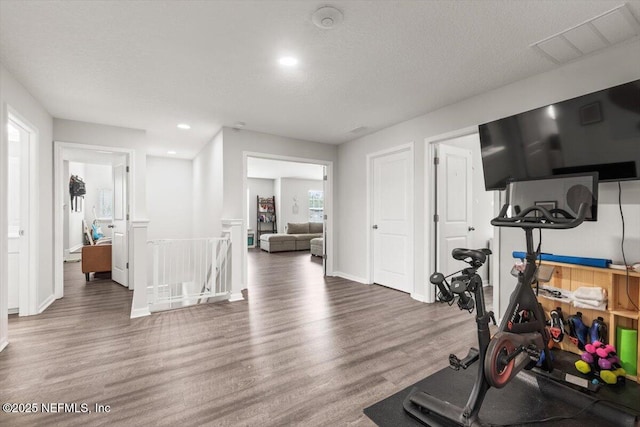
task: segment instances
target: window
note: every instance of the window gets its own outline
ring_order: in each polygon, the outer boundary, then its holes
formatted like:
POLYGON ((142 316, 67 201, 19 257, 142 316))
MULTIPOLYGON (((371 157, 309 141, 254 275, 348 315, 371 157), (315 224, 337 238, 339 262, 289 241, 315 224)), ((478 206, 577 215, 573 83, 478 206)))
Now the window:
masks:
POLYGON ((309 222, 323 222, 323 208, 324 206, 323 191, 311 190, 309 192, 309 222))

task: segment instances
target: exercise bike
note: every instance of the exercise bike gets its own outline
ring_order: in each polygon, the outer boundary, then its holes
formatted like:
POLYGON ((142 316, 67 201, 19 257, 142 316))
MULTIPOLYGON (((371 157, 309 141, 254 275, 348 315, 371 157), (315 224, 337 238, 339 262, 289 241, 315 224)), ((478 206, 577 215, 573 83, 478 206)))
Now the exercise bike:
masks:
POLYGON ((551 337, 546 325, 545 314, 532 287, 536 279, 536 262, 540 248, 534 249, 533 229, 567 229, 576 227, 583 222, 590 206, 586 203, 581 203, 576 217, 561 209, 548 210, 540 206, 531 206, 519 212, 517 208, 514 216, 508 216, 509 205, 505 205, 498 216, 491 221, 492 225, 500 227, 519 227, 525 231, 527 252, 525 270, 518 273, 518 281, 497 332, 491 337, 489 326, 490 321, 495 322, 493 313, 486 310, 482 282, 476 271, 484 263, 490 250, 454 249, 452 253, 453 258, 467 262, 471 267, 462 270, 462 274, 453 278, 450 284, 446 279, 451 276, 435 273, 429 279, 438 289, 438 299, 451 304, 456 300, 460 309, 472 310, 475 303, 478 344, 478 349, 472 348, 464 359, 460 360, 454 355, 450 355, 449 361, 453 369, 465 369, 475 362, 479 363, 475 382, 465 407, 461 408, 414 388, 402 403, 405 411, 423 424, 434 426, 481 426, 478 415, 486 393, 492 387, 503 388, 523 369, 530 369, 537 365, 548 373, 553 370, 549 344, 551 337))

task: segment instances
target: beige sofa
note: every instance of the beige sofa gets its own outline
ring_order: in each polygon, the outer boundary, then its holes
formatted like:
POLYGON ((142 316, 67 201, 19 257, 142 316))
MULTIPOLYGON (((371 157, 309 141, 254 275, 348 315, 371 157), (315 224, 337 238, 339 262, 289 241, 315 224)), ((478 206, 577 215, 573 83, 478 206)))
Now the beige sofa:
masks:
POLYGON ((310 240, 318 237, 322 237, 323 227, 323 223, 288 223, 286 229, 286 233, 264 234, 260 236, 260 248, 265 251, 271 252, 310 250, 310 240))

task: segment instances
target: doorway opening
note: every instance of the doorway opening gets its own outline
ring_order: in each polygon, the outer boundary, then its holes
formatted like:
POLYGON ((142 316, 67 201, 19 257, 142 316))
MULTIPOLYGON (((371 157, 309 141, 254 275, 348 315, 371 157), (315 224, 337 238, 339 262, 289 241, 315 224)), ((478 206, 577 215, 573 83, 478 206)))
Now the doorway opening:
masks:
POLYGON ((332 274, 333 269, 332 220, 332 162, 319 160, 294 158, 257 153, 244 153, 244 221, 246 225, 247 245, 245 271, 246 279, 251 272, 251 280, 255 279, 255 269, 261 266, 269 266, 271 261, 293 268, 305 270, 306 274, 323 276, 332 274), (289 258, 288 262, 283 262, 283 258, 289 258))
POLYGON ((44 309, 49 305, 50 301, 38 308, 35 273, 37 270, 35 257, 37 245, 37 214, 38 210, 37 187, 37 169, 34 164, 36 156, 37 140, 37 134, 36 130, 16 114, 9 111, 7 126, 7 154, 8 192, 7 190, 8 222, 8 313, 23 316, 38 314, 40 308, 44 309))
MULTIPOLYGON (((496 216, 499 205, 499 192, 485 190, 479 136, 475 130, 460 135, 438 140, 430 143, 428 164, 433 168, 426 179, 431 181, 427 186, 431 192, 430 200, 433 207, 430 246, 427 253, 432 253, 431 259, 433 270, 448 274, 460 269, 460 263, 451 257, 451 250, 457 247, 476 248, 490 248, 493 252, 489 262, 478 271, 482 278, 485 286, 498 286, 499 268, 499 230, 490 224, 491 219, 496 216)), ((493 291, 493 306, 496 311, 499 292, 493 291)), ((429 301, 435 301, 433 286, 428 285, 431 292, 429 301)))
POLYGON ((129 276, 129 248, 127 232, 132 195, 129 186, 130 167, 132 156, 131 150, 56 142, 54 167, 55 227, 54 252, 55 288, 56 298, 61 298, 65 291, 65 285, 72 282, 80 288, 86 285, 108 282, 117 284, 124 288, 133 289, 133 282, 129 276), (71 184, 79 179, 82 183, 82 192, 73 192, 71 184))

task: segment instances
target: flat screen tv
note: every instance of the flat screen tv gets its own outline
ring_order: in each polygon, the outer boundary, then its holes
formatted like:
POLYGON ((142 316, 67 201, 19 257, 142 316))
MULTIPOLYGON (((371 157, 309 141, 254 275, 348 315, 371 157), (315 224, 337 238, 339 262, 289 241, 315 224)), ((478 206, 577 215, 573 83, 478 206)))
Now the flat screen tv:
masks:
POLYGON ((598 172, 599 182, 640 179, 640 79, 631 82, 480 125, 479 132, 486 190, 504 189, 508 181, 533 179, 558 175, 592 172, 598 172))

